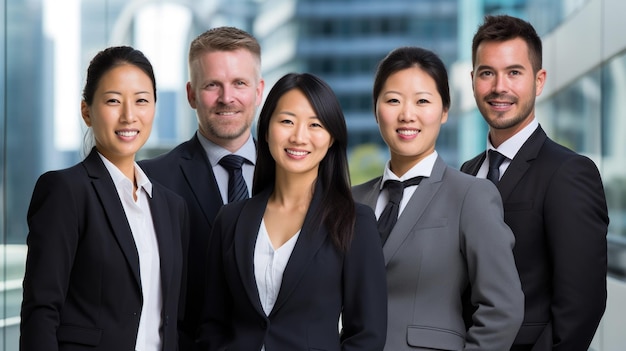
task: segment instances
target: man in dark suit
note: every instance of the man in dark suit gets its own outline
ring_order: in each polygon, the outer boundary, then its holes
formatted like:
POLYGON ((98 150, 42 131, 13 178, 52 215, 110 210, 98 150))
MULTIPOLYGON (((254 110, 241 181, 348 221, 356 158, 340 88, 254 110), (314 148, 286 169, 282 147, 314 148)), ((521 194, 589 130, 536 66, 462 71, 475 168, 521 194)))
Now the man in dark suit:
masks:
POLYGON ((486 177, 496 183, 503 199, 506 223, 510 226, 516 238, 514 253, 525 297, 525 314, 522 326, 511 350, 547 350, 572 351, 588 349, 606 307, 606 280, 607 266, 606 235, 609 220, 603 186, 597 167, 591 160, 568 149, 549 139, 535 118, 535 98, 541 94, 546 78, 546 72, 542 67, 541 58, 542 52, 541 41, 530 23, 509 16, 487 16, 474 37, 472 48, 473 70, 471 74, 474 94, 478 108, 489 126, 487 151, 464 163, 461 170, 479 177, 486 177), (498 158, 502 160, 499 164, 489 165, 498 158))
POLYGON ((261 103, 264 84, 261 74, 260 46, 254 37, 242 30, 231 27, 219 27, 208 30, 192 41, 189 52, 189 65, 190 79, 186 87, 189 104, 197 112, 198 130, 190 140, 183 143, 164 155, 140 162, 141 166, 151 178, 179 194, 187 201, 190 217, 190 237, 187 256, 186 299, 180 330, 180 351, 192 350, 198 327, 205 281, 206 260, 209 238, 214 218, 221 206, 229 201, 229 171, 219 163, 226 156, 233 154, 244 158, 241 170, 246 186, 243 196, 248 196, 251 185, 256 153, 254 141, 250 131, 256 109, 261 103))

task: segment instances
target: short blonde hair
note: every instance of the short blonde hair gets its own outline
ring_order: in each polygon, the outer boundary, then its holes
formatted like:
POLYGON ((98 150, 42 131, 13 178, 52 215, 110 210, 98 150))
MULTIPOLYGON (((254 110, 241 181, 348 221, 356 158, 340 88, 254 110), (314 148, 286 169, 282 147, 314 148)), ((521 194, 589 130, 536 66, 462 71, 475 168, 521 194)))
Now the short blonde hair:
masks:
POLYGON ((233 51, 241 49, 249 51, 257 60, 257 71, 260 76, 261 56, 261 48, 256 38, 247 32, 234 27, 223 26, 210 29, 201 34, 192 41, 189 49, 188 62, 191 68, 192 64, 198 57, 204 53, 216 51, 233 51))

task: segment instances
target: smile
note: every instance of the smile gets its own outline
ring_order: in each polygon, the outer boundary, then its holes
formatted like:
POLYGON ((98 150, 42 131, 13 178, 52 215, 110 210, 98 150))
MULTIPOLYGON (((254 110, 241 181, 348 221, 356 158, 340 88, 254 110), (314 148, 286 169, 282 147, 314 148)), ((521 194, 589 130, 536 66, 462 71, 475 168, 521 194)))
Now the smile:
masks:
POLYGON ((291 155, 300 157, 309 154, 309 152, 305 151, 299 151, 287 149, 285 151, 289 154, 291 155))
POLYGON ((415 129, 399 129, 395 131, 397 132, 397 133, 404 136, 414 136, 418 134, 419 132, 419 130, 415 129))
POLYGON ((123 137, 131 137, 135 136, 140 132, 138 131, 117 131, 116 134, 123 137))
POLYGON ((496 107, 507 107, 513 105, 513 103, 509 102, 489 102, 490 105, 496 107))
POLYGON ((233 116, 237 114, 239 112, 237 111, 227 111, 223 112, 216 112, 217 115, 222 116, 233 116))

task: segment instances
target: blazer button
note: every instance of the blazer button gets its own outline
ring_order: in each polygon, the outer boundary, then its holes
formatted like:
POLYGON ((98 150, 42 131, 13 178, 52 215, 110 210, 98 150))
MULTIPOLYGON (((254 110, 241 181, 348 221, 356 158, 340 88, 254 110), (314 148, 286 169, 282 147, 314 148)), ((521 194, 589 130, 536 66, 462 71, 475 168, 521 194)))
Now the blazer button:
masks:
POLYGON ((262 330, 263 329, 267 329, 268 325, 267 321, 263 320, 261 323, 262 330))

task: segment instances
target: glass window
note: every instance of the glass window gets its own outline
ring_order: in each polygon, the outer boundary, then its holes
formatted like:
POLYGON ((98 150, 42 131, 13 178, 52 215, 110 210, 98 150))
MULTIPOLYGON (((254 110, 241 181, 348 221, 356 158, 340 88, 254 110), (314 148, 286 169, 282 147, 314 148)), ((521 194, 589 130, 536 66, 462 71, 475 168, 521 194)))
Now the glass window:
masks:
MULTIPOLYGON (((26 213, 35 181, 45 171, 67 167, 82 159, 81 143, 84 131, 79 106, 86 67, 95 53, 109 45, 128 44, 144 51, 155 66, 159 98, 153 134, 143 151, 147 156, 160 153, 189 138, 196 129, 196 117, 186 100, 185 83, 188 77, 186 59, 189 40, 208 28, 221 25, 233 25, 252 32, 260 39, 264 53, 264 75, 278 78, 281 69, 311 72, 330 79, 336 86, 350 131, 350 152, 358 161, 351 159, 352 175, 362 180, 378 175, 388 157, 372 114, 371 81, 378 63, 391 49, 403 45, 419 45, 436 50, 450 69, 459 59, 459 50, 467 50, 468 43, 458 43, 457 34, 475 30, 477 24, 468 22, 468 18, 479 20, 482 13, 504 13, 529 17, 541 35, 545 35, 590 1, 514 0, 488 0, 473 14, 458 13, 459 1, 427 0, 416 4, 416 0, 391 0, 381 6, 381 0, 308 0, 188 0, 151 1, 135 0, 0 0, 0 36, 3 41, 0 48, 0 191, 0 350, 18 350, 19 314, 27 232, 26 213), (304 3, 309 8, 321 7, 303 14, 296 8, 304 3), (280 12, 290 6, 294 7, 293 14, 280 12)), ((599 165, 605 185, 611 221, 609 231, 609 264, 613 272, 626 273, 626 221, 626 126, 626 53, 622 53, 584 75, 538 105, 538 115, 548 134, 561 143, 594 159, 599 165)), ((444 159, 453 166, 460 164, 459 154, 473 154, 484 148, 484 122, 468 123, 453 110, 441 133, 437 147, 444 159), (468 142, 458 141, 479 133, 468 142)), ((621 33, 607 31, 604 42, 621 33)), ((467 71, 462 78, 450 76, 451 80, 469 80, 467 71)), ((461 103, 453 96, 453 109, 461 103)), ((273 82, 267 80, 266 93, 273 82)))

